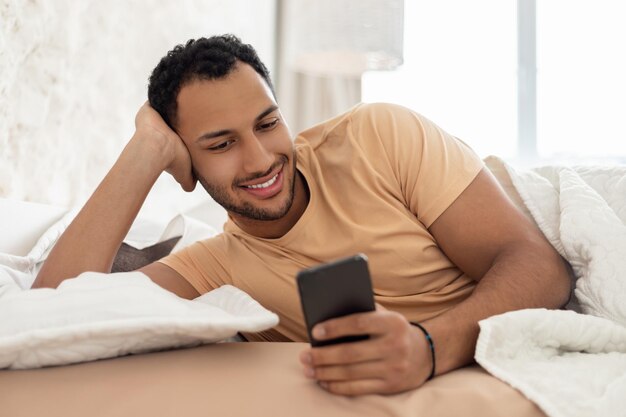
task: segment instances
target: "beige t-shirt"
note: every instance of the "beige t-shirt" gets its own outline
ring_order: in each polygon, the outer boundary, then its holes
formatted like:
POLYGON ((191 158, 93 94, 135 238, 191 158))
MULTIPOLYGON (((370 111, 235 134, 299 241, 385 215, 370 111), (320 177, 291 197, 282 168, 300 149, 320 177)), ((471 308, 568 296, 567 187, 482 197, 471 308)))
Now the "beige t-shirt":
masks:
POLYGON ((305 178, 310 192, 310 200, 303 215, 288 233, 277 239, 259 238, 245 233, 229 219, 220 235, 194 244, 159 261, 180 272, 201 294, 227 283, 243 290, 280 317, 280 324, 266 333, 245 336, 250 340, 307 341, 307 336, 296 285, 296 274, 301 269, 361 252, 367 255, 376 301, 387 308, 400 312, 412 321, 422 321, 440 314, 468 297, 477 283, 460 271, 439 248, 427 228, 443 213, 472 181, 482 168, 482 162, 465 144, 443 131, 427 119, 403 107, 389 104, 361 104, 346 113, 303 132, 296 138, 297 168, 305 178))

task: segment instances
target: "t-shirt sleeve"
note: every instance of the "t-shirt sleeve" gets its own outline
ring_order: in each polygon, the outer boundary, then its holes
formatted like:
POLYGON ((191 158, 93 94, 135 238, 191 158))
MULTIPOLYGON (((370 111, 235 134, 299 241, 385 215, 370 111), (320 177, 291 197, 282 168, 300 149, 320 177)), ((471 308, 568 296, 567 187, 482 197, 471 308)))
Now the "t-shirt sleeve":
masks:
POLYGON ((373 129, 372 134, 379 137, 386 152, 390 167, 401 189, 402 195, 408 208, 426 227, 430 227, 439 216, 451 205, 473 180, 483 167, 483 163, 470 147, 460 140, 447 133, 428 119, 404 107, 390 104, 367 105, 365 111, 369 113, 369 129, 373 129))
POLYGON ((205 293, 226 284, 232 284, 230 270, 225 253, 222 247, 223 238, 222 234, 210 239, 196 242, 182 249, 163 258, 158 261, 173 269, 180 274, 201 294, 205 293))

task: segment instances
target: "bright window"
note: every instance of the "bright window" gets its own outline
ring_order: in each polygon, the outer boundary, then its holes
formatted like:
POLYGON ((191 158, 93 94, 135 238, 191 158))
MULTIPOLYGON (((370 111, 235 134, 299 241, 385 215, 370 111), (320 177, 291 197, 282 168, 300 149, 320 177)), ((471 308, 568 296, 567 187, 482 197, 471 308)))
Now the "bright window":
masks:
MULTIPOLYGON (((366 73, 363 78, 363 101, 390 101, 405 105, 428 117, 452 134, 464 140, 482 156, 493 154, 512 160, 519 158, 518 151, 517 0, 440 0, 436 1, 406 0, 405 5, 405 63, 398 71, 366 73)), ((563 160, 600 158, 626 161, 626 64, 626 2, 619 0, 551 0, 536 2, 536 18, 537 102, 535 106, 537 126, 535 154, 542 159, 563 160)))
POLYGON ((622 0, 589 0, 581 1, 561 0, 537 1, 537 54, 538 76, 537 102, 538 152, 540 157, 549 158, 573 157, 584 158, 595 158, 599 157, 626 158, 626 3, 622 0))
POLYGON ((405 105, 432 120, 445 130, 463 140, 482 156, 494 154, 513 158, 516 150, 517 121, 516 104, 516 0, 440 0, 436 1, 416 0, 406 0, 405 7, 404 65, 396 71, 386 72, 369 72, 364 75, 362 86, 363 100, 368 102, 387 101, 405 105))

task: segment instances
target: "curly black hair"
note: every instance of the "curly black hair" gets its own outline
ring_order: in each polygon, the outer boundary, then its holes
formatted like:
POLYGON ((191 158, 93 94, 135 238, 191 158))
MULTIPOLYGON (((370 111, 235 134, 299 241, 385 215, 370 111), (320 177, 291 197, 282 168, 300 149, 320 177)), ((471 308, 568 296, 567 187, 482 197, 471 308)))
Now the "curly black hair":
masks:
POLYGON ((274 95, 274 89, 267 69, 260 59, 252 46, 244 43, 237 37, 231 34, 226 34, 207 38, 191 39, 184 45, 180 44, 176 46, 162 58, 149 77, 148 94, 149 103, 161 116, 168 125, 173 129, 176 122, 177 106, 177 96, 181 89, 186 83, 196 80, 208 80, 224 78, 231 73, 238 61, 248 64, 264 79, 274 95))

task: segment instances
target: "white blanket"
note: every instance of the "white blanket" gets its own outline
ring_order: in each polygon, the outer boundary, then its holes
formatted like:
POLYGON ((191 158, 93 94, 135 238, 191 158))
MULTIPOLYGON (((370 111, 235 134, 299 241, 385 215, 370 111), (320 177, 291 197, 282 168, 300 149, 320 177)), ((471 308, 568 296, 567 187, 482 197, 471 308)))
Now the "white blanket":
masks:
POLYGON ((267 310, 241 290, 227 285, 207 293, 191 301, 180 298, 155 284, 145 275, 137 271, 112 274, 88 272, 62 282, 57 289, 22 290, 11 278, 0 275, 0 362, 0 368, 22 369, 67 364, 155 350, 216 342, 236 335, 237 331, 256 332, 275 326, 279 317, 267 310))
POLYGON ((572 265, 576 278, 575 296, 584 314, 567 311, 527 310, 508 313, 481 321, 479 338, 475 358, 489 372, 521 391, 551 417, 604 416, 626 416, 626 166, 607 168, 578 167, 574 168, 546 167, 520 173, 506 167, 515 187, 540 228, 553 245, 572 265))
MULTIPOLYGON (((65 281, 56 289, 29 289, 38 271, 54 244, 77 212, 0 199, 0 230, 6 233, 0 252, 0 368, 18 369, 67 364, 155 350, 216 342, 232 337, 239 331, 256 332, 275 326, 278 322, 278 317, 264 308, 242 291, 230 286, 224 286, 190 301, 182 299, 158 286, 140 272, 105 274, 89 272, 65 281), (29 230, 31 223, 35 224, 37 230, 29 230), (21 247, 14 246, 14 241, 19 241, 21 247)), ((214 228, 187 215, 178 215, 166 225, 138 218, 124 241, 137 249, 177 236, 181 236, 173 250, 218 233, 214 228)))

